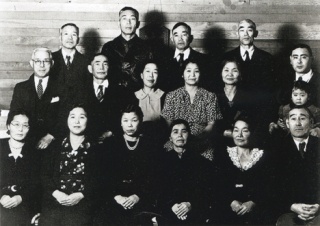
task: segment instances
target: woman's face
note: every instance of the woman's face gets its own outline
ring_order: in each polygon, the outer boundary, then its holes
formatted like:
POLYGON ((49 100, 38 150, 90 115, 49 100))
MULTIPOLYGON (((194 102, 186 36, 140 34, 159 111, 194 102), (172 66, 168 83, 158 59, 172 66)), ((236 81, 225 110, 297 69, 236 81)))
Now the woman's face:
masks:
POLYGON ((122 116, 121 120, 121 124, 123 131, 126 135, 131 136, 133 137, 138 135, 138 131, 140 123, 140 122, 139 118, 135 112, 131 112, 129 113, 124 113, 122 116))
POLYGON ((188 63, 184 71, 183 77, 185 81, 185 85, 186 84, 193 86, 198 85, 199 80, 200 76, 200 71, 198 65, 195 63, 188 63))
POLYGON ((185 125, 183 124, 178 124, 174 126, 173 127, 171 131, 170 137, 170 141, 172 142, 175 147, 185 147, 186 144, 188 139, 189 133, 185 125))
POLYGON ((144 85, 145 86, 151 88, 152 88, 156 85, 158 77, 158 68, 156 64, 152 63, 147 63, 149 64, 146 64, 144 69, 142 73, 141 72, 141 77, 143 81, 144 85))
POLYGON ((249 129, 249 125, 245 122, 240 120, 236 122, 233 129, 233 139, 236 146, 243 147, 248 147, 249 143, 250 134, 251 134, 250 130, 249 129))
POLYGON ((222 79, 225 84, 232 85, 236 84, 239 81, 240 77, 240 72, 239 72, 237 64, 234 62, 229 62, 227 63, 226 63, 222 70, 222 79))
POLYGON ((27 134, 29 130, 29 120, 27 116, 25 115, 15 115, 13 119, 9 125, 7 127, 10 133, 11 138, 17 141, 23 141, 27 135, 27 134))
POLYGON ((80 107, 76 107, 70 111, 68 118, 68 127, 71 133, 75 135, 82 135, 84 132, 87 126, 87 120, 88 122, 87 115, 87 114, 84 109, 80 107))

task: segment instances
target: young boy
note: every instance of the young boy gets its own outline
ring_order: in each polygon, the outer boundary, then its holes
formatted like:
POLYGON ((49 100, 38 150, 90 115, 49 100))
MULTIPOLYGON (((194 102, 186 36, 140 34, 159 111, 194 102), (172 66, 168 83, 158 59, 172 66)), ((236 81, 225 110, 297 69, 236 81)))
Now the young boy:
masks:
POLYGON ((310 87, 308 83, 301 80, 299 80, 294 83, 291 96, 291 103, 286 105, 281 105, 279 109, 279 118, 277 122, 277 123, 272 122, 269 126, 269 133, 273 133, 274 129, 281 129, 285 131, 288 129, 285 122, 287 116, 290 110, 293 106, 300 106, 304 105, 305 106, 309 109, 313 116, 314 120, 314 125, 313 129, 310 130, 311 135, 320 137, 320 108, 317 107, 311 104, 310 103, 311 91, 310 87))

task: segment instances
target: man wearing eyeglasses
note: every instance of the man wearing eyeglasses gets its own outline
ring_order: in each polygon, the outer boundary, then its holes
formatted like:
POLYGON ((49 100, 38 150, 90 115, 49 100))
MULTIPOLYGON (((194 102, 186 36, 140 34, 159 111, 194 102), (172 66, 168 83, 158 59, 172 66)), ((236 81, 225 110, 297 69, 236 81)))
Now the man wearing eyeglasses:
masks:
POLYGON ((51 51, 47 48, 36 48, 33 52, 30 64, 34 71, 33 75, 27 80, 19 83, 15 86, 10 107, 10 111, 14 111, 18 109, 22 109, 26 111, 30 114, 30 135, 37 141, 36 145, 38 149, 46 149, 55 136, 56 130, 56 122, 60 100, 56 83, 49 75, 50 70, 53 64, 51 51))

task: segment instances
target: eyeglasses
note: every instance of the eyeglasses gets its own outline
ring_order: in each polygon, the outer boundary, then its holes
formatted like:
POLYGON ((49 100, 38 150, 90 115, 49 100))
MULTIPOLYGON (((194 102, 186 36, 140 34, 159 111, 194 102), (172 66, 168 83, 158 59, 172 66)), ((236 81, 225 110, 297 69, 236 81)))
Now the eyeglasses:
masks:
POLYGON ((51 64, 51 60, 47 60, 47 59, 42 61, 40 60, 34 60, 32 59, 33 62, 38 66, 43 65, 41 64, 47 65, 51 64))
POLYGON ((30 128, 30 126, 26 124, 19 124, 21 123, 12 122, 11 125, 16 128, 21 128, 21 127, 26 130, 30 128))

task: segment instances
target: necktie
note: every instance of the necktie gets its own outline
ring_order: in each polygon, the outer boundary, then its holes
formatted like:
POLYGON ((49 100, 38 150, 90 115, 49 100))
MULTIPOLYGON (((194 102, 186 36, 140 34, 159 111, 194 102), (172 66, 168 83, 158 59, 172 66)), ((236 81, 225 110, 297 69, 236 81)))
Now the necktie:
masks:
POLYGON ((103 85, 99 85, 98 89, 97 98, 99 101, 100 103, 103 99, 103 85))
POLYGON ((66 56, 67 61, 67 65, 65 66, 67 66, 67 70, 69 70, 71 65, 70 59, 72 58, 70 56, 66 56))
POLYGON ((298 81, 302 81, 302 76, 299 76, 298 81))
POLYGON ((247 50, 245 53, 246 58, 245 56, 245 62, 249 62, 250 60, 249 54, 247 50))
POLYGON ((303 143, 299 143, 299 151, 302 158, 304 158, 304 151, 306 144, 305 142, 301 142, 303 143))
POLYGON ((180 58, 179 56, 179 61, 178 62, 180 67, 182 67, 184 60, 184 54, 182 53, 179 54, 180 58))
POLYGON ((40 100, 43 94, 43 93, 42 78, 41 80, 40 78, 37 86, 37 91, 38 97, 40 100))

